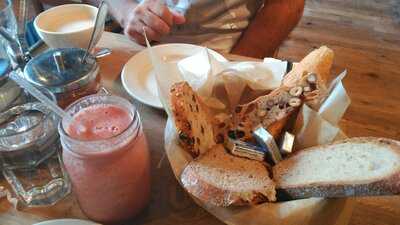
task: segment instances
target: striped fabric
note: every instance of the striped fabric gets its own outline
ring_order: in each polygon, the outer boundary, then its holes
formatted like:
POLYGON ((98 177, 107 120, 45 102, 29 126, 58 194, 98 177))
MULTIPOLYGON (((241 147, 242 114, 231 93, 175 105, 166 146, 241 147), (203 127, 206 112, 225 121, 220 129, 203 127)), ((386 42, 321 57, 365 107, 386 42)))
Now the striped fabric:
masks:
POLYGON ((225 52, 229 52, 240 36, 242 32, 246 29, 250 21, 257 11, 262 5, 265 0, 166 0, 169 7, 174 10, 180 12, 185 15, 187 21, 185 24, 174 27, 172 33, 162 39, 162 43, 175 42, 180 42, 204 45, 210 48, 225 52))

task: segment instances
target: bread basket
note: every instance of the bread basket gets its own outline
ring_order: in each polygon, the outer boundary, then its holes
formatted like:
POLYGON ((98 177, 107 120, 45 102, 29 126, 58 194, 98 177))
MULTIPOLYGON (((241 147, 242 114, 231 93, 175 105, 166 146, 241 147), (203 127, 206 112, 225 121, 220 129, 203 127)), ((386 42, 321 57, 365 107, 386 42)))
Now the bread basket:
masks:
MULTIPOLYGON (((195 202, 224 223, 235 225, 245 224, 258 225, 274 225, 278 224, 287 225, 317 225, 321 224, 332 225, 347 224, 351 216, 355 200, 350 198, 336 199, 328 199, 316 198, 274 203, 265 203, 253 206, 233 207, 218 207, 199 200, 192 196, 195 202)), ((345 72, 337 77, 337 79, 333 81, 330 90, 330 94, 318 112, 306 106, 301 107, 298 116, 302 122, 297 134, 298 144, 300 148, 309 147, 344 138, 346 137, 337 125, 350 103, 349 98, 341 82, 345 72)), ((176 76, 161 76, 156 72, 159 95, 162 103, 169 116, 164 135, 166 153, 172 169, 177 180, 180 182, 180 175, 187 164, 192 160, 191 156, 180 147, 177 140, 178 136, 171 114, 171 110, 169 104, 169 90, 172 84, 184 80, 188 81, 187 75, 183 74, 176 76)), ((221 68, 230 68, 233 64, 218 62, 211 60, 211 68, 218 68, 208 74, 206 80, 217 73, 221 71, 221 68)), ((271 59, 274 63, 259 62, 264 66, 269 67, 270 71, 278 72, 282 70, 282 65, 287 62, 271 59)), ((176 69, 177 64, 170 64, 162 63, 157 66, 159 70, 163 71, 164 75, 171 71, 184 71, 176 69)), ((153 59, 160 56, 153 55, 153 59)))

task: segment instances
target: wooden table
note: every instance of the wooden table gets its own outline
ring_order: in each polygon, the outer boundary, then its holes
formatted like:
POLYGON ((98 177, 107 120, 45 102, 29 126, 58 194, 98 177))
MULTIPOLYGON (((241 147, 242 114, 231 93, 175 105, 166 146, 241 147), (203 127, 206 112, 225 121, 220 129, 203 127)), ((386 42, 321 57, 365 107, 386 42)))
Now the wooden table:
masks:
MULTIPOLYGON (((144 128, 149 141, 152 159, 152 175, 153 179, 151 204, 139 217, 122 224, 150 224, 154 225, 161 224, 206 224, 210 225, 222 223, 195 204, 179 185, 175 179, 169 164, 166 159, 159 164, 164 152, 163 143, 163 131, 167 116, 163 111, 148 107, 131 98, 122 88, 119 75, 122 68, 128 59, 143 47, 133 43, 123 36, 109 33, 105 33, 100 41, 99 46, 112 48, 113 52, 109 57, 100 59, 100 66, 103 85, 114 93, 131 100, 138 108, 143 119, 144 128)), ((0 225, 26 225, 45 220, 57 218, 85 218, 73 196, 71 196, 52 207, 33 209, 28 209, 20 211, 13 209, 6 199, 0 200, 0 225)), ((370 225, 374 224, 391 225, 400 224, 400 197, 378 197, 376 198, 359 198, 350 224, 357 225, 370 225)), ((394 90, 383 91, 365 98, 365 108, 351 107, 343 124, 348 135, 353 136, 359 133, 358 129, 366 129, 368 134, 379 135, 379 132, 372 132, 368 122, 362 124, 357 122, 360 118, 353 120, 359 111, 363 109, 362 115, 372 119, 378 117, 379 110, 368 110, 368 106, 374 101, 384 102, 386 93, 394 90)), ((357 91, 361 88, 368 90, 369 83, 357 87, 356 84, 350 85, 349 92, 357 91)), ((385 121, 398 123, 399 115, 394 115, 391 117, 387 117, 385 121)), ((239 56, 228 55, 227 57, 232 60, 245 59, 239 56)), ((295 60, 299 60, 302 56, 293 55, 295 60)), ((393 107, 399 109, 399 100, 393 107)), ((349 69, 354 66, 350 64, 349 69)))

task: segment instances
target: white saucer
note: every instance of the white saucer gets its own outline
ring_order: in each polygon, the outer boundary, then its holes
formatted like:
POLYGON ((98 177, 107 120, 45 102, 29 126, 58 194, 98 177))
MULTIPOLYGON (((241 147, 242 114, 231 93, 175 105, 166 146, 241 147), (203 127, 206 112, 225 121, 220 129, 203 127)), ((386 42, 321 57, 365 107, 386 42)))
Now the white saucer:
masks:
MULTIPOLYGON (((129 94, 136 99, 145 104, 157 108, 162 109, 163 107, 158 97, 156 80, 152 65, 149 58, 147 48, 132 57, 125 65, 122 71, 121 76, 122 85, 129 94)), ((164 61, 173 62, 195 54, 205 49, 204 47, 190 44, 164 44, 153 47, 157 54, 162 57, 164 61)), ((227 61, 222 55, 210 49, 210 53, 219 61, 227 61)))
POLYGON ((32 224, 35 225, 100 225, 100 224, 93 222, 85 220, 75 219, 58 219, 54 220, 50 220, 38 223, 32 224))

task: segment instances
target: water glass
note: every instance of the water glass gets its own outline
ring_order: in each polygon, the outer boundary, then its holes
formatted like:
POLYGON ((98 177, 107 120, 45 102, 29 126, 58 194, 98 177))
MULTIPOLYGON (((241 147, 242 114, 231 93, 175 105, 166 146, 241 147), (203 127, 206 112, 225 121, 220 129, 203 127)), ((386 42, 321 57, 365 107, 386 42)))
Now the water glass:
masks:
MULTIPOLYGON (((12 81, 8 79, 8 74, 11 70, 11 62, 9 56, 9 43, 0 35, 0 112, 11 107, 14 102, 18 99, 22 92, 20 88, 12 81)), ((17 34, 17 25, 12 6, 11 1, 0 0, 0 27, 5 29, 8 34, 16 40, 17 34)))
MULTIPOLYGON (((65 196, 70 193, 71 187, 68 176, 64 169, 61 157, 61 147, 57 130, 57 126, 59 122, 59 118, 44 105, 26 93, 25 103, 13 107, 1 113, 0 114, 0 162, 3 174, 13 190, 19 201, 26 206, 45 206, 54 204, 65 196)), ((42 90, 42 91, 55 102, 55 97, 48 91, 42 90)))
POLYGON ((17 38, 17 21, 13 11, 13 7, 12 2, 11 0, 0 0, 0 27, 3 27, 13 38, 17 38))

